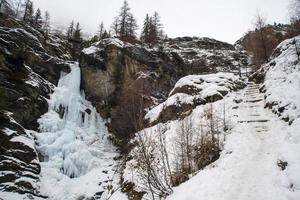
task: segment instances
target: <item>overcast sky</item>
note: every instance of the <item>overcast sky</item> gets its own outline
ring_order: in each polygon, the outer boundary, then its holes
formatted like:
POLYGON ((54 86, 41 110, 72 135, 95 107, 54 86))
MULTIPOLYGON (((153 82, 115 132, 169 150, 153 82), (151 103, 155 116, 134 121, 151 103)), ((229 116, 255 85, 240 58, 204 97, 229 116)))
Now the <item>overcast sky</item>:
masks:
MULTIPOLYGON (((138 20, 140 27, 147 12, 152 14, 155 10, 159 12, 165 31, 169 37, 186 36, 190 36, 211 37, 225 42, 233 43, 243 35, 248 30, 252 27, 254 15, 259 9, 267 18, 269 23, 278 22, 283 23, 287 23, 289 18, 288 9, 289 0, 128 0, 132 12, 138 20)), ((40 7, 42 11, 49 10, 52 22, 56 24, 67 26, 72 20, 79 21, 85 32, 94 33, 102 20, 108 29, 122 4, 123 0, 33 0, 35 8, 40 7)))

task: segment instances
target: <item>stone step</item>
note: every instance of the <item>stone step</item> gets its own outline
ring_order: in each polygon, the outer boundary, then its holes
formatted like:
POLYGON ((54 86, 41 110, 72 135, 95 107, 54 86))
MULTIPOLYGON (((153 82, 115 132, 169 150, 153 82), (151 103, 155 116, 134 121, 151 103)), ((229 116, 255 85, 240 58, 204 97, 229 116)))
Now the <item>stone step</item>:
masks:
POLYGON ((266 119, 260 119, 258 120, 242 120, 237 122, 240 123, 256 123, 256 122, 260 123, 264 123, 270 121, 266 119))
POLYGON ((262 107, 259 105, 249 105, 251 106, 247 106, 245 107, 251 108, 262 107))
POLYGON ((243 94, 248 95, 258 95, 260 93, 258 92, 250 91, 252 92, 246 92, 243 94))
POLYGON ((268 126, 254 126, 254 128, 257 128, 268 129, 268 126))
POLYGON ((264 99, 255 99, 251 100, 247 100, 244 102, 254 103, 262 101, 264 99))
POLYGON ((255 131, 259 133, 264 132, 268 132, 268 130, 257 130, 255 131))
POLYGON ((259 114, 251 114, 248 116, 258 117, 262 115, 259 114))

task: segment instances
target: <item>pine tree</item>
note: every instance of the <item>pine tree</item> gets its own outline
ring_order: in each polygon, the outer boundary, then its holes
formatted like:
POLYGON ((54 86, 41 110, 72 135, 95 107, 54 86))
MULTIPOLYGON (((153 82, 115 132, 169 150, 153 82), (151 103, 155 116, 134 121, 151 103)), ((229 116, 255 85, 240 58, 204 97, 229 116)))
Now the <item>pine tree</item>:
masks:
POLYGON ((103 20, 99 26, 98 35, 99 40, 103 39, 103 35, 105 31, 104 25, 103 22, 103 20))
POLYGON ((108 33, 107 30, 105 30, 102 36, 102 39, 108 38, 112 36, 111 35, 109 31, 108 33))
POLYGON ((70 27, 69 28, 68 33, 71 37, 68 38, 70 45, 70 51, 72 56, 74 60, 78 59, 79 56, 82 49, 82 45, 83 41, 82 36, 80 25, 79 23, 76 24, 76 28, 74 30, 73 25, 75 23, 71 23, 70 27))
POLYGON ((132 14, 131 14, 128 19, 128 23, 127 26, 128 32, 126 34, 127 37, 130 38, 135 39, 136 37, 136 31, 138 27, 136 20, 132 14))
POLYGON ((34 27, 39 28, 37 29, 41 29, 43 25, 43 21, 40 9, 38 8, 35 14, 34 19, 34 24, 33 22, 34 27))
POLYGON ((74 30, 74 34, 72 39, 78 42, 81 42, 82 41, 82 37, 80 25, 78 22, 76 25, 76 29, 74 30))
POLYGON ((140 39, 141 39, 142 42, 149 44, 150 42, 149 38, 150 24, 150 19, 149 14, 146 14, 146 15, 143 26, 140 39))
POLYGON ((152 46, 154 46, 160 42, 163 38, 164 37, 163 34, 162 26, 160 20, 159 14, 156 11, 152 17, 151 17, 147 14, 145 19, 144 21, 141 37, 142 42, 143 42, 152 46))
POLYGON ((136 37, 136 31, 138 27, 137 24, 136 20, 132 13, 130 12, 130 8, 128 3, 126 0, 123 2, 123 6, 122 6, 119 14, 115 19, 115 20, 112 25, 112 28, 115 34, 115 36, 119 37, 122 40, 130 42, 134 41, 136 37))
POLYGON ((69 39, 73 38, 74 30, 74 22, 73 20, 70 24, 70 25, 67 31, 67 38, 69 39))
POLYGON ((163 38, 163 34, 162 25, 160 21, 160 17, 158 13, 156 11, 153 16, 151 18, 150 28, 149 32, 150 44, 154 45, 153 46, 159 43, 159 41, 163 38))
POLYGON ((33 23, 33 15, 34 13, 33 2, 29 1, 31 0, 26 0, 25 4, 24 5, 24 12, 23 21, 24 21, 31 24, 33 23))
POLYGON ((46 36, 49 34, 50 30, 50 15, 48 11, 46 11, 45 14, 43 26, 43 30, 46 36))

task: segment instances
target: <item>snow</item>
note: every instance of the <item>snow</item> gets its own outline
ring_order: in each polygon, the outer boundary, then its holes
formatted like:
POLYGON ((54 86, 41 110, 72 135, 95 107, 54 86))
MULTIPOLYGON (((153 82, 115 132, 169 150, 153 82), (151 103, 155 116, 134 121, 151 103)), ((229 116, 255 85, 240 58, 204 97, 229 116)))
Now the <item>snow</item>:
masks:
POLYGON ((29 66, 25 65, 25 68, 29 71, 28 78, 25 82, 25 83, 34 87, 47 87, 47 90, 52 90, 50 89, 54 88, 54 85, 48 81, 43 78, 32 70, 29 66))
POLYGON ((36 133, 37 143, 37 149, 43 157, 41 164, 41 193, 49 197, 54 200, 66 199, 67 200, 75 200, 83 197, 90 198, 94 197, 95 193, 103 191, 102 200, 112 192, 106 188, 111 185, 115 184, 114 180, 117 162, 112 159, 118 155, 115 147, 111 144, 105 122, 100 116, 90 102, 85 99, 85 95, 80 89, 80 82, 81 74, 77 63, 70 65, 72 71, 68 74, 63 73, 56 88, 48 101, 49 107, 49 111, 38 120, 41 133, 36 133))
POLYGON ((240 78, 239 77, 231 73, 226 73, 220 72, 215 74, 201 75, 190 75, 182 78, 175 84, 174 89, 169 93, 172 94, 175 89, 178 88, 182 87, 186 85, 193 86, 199 89, 206 89, 204 88, 208 86, 207 85, 203 86, 202 82, 214 84, 229 84, 226 82, 232 81, 236 81, 240 78))
POLYGON ((169 98, 164 102, 158 105, 153 108, 145 115, 145 119, 149 119, 150 123, 151 123, 158 119, 160 114, 164 108, 171 105, 192 104, 195 99, 205 99, 208 97, 212 96, 217 93, 223 96, 218 92, 221 91, 230 92, 235 85, 235 83, 241 83, 239 77, 231 73, 226 73, 220 72, 215 74, 201 75, 192 75, 186 76, 180 79, 175 85, 173 89, 169 94, 169 98), (189 86, 193 91, 197 90, 199 91, 197 95, 192 94, 178 93, 173 93, 178 89, 184 87, 189 86))
POLYGON ((166 106, 167 107, 173 105, 179 105, 185 103, 190 104, 194 101, 192 100, 196 97, 187 94, 179 93, 170 97, 164 102, 151 109, 145 116, 145 119, 149 119, 150 123, 153 122, 158 119, 158 118, 160 114, 166 106))
POLYGON ((275 65, 271 65, 268 69, 265 79, 266 97, 266 102, 272 104, 277 104, 273 105, 273 109, 277 110, 284 107, 284 109, 281 115, 283 119, 288 117, 290 121, 292 121, 300 117, 300 64, 297 60, 297 56, 294 43, 293 45, 294 40, 296 41, 299 49, 300 43, 300 36, 293 38, 285 41, 280 44, 277 49, 281 51, 280 55, 273 59, 265 66, 267 67, 271 63, 275 63, 275 65))
MULTIPOLYGON (((226 123, 229 128, 233 126, 230 118, 233 114, 232 113, 233 100, 235 96, 235 93, 231 93, 222 100, 212 103, 208 103, 204 105, 200 105, 195 108, 189 116, 185 118, 167 122, 168 123, 160 123, 148 128, 144 129, 136 134, 136 140, 140 137, 147 143, 156 143, 156 148, 152 149, 152 154, 156 156, 153 160, 155 166, 161 166, 161 152, 159 147, 160 143, 159 141, 162 136, 164 139, 169 161, 171 166, 171 170, 174 171, 176 167, 176 163, 178 159, 176 152, 176 149, 178 145, 178 134, 180 131, 183 123, 187 121, 191 123, 191 129, 198 133, 199 133, 199 129, 202 129, 201 134, 194 134, 194 142, 204 136, 204 133, 210 128, 207 125, 206 111, 213 107, 214 113, 216 117, 220 119, 223 117, 223 112, 225 108, 226 112, 226 123)), ((131 151, 130 155, 134 158, 126 163, 126 167, 124 171, 123 177, 125 181, 135 183, 135 191, 144 191, 148 192, 143 197, 143 199, 152 199, 152 198, 146 184, 143 179, 138 170, 139 165, 135 159, 135 154, 137 150, 136 148, 131 151)), ((222 147, 222 142, 228 133, 221 132, 219 136, 220 140, 220 144, 222 147)), ((224 121, 219 121, 216 123, 216 127, 221 127, 224 121)), ((168 99, 176 98, 176 94, 168 99)), ((132 141, 133 145, 137 141, 132 141)), ((156 199, 160 199, 157 196, 156 199)), ((186 194, 184 192, 183 196, 186 194)), ((163 174, 160 175, 163 177, 163 174)))
MULTIPOLYGON (((299 168, 293 170, 293 176, 289 176, 289 167, 293 162, 288 162, 287 170, 283 171, 277 166, 278 160, 287 161, 285 155, 297 156, 298 160, 293 160, 299 162, 299 146, 291 152, 290 147, 293 147, 290 142, 288 136, 288 132, 293 129, 275 115, 264 108, 264 100, 254 103, 245 101, 239 105, 240 108, 236 110, 235 126, 231 134, 226 137, 224 149, 219 160, 202 170, 195 176, 175 189, 173 194, 166 199, 171 200, 198 200, 202 199, 211 200, 223 200, 240 199, 244 200, 263 199, 281 200, 290 199, 299 199, 300 194, 297 180, 292 179, 298 179, 299 168), (259 122, 259 119, 265 119, 265 122, 259 122)), ((258 94, 258 89, 256 89, 256 93, 262 100, 263 96, 258 94)), ((245 97, 253 98, 244 93, 245 97)))
POLYGON ((38 200, 44 200, 44 198, 37 197, 33 197, 33 195, 29 194, 22 194, 7 192, 0 191, 0 199, 3 200, 33 200, 31 199, 38 200))
POLYGON ((225 200, 237 199, 248 200, 256 199, 289 200, 296 200, 300 199, 300 139, 299 131, 300 127, 300 68, 294 43, 295 41, 299 49, 300 36, 297 37, 283 41, 277 48, 271 58, 270 62, 263 66, 264 70, 266 71, 264 87, 256 85, 249 85, 242 95, 236 97, 245 100, 238 107, 234 116, 234 128, 231 135, 226 136, 224 149, 219 160, 207 167, 192 178, 183 184, 174 189, 174 193, 166 199, 171 200, 198 200, 202 199, 211 200, 216 200, 220 199, 225 200), (259 87, 265 89, 265 94, 257 92, 259 87), (266 104, 272 104, 272 110, 264 108, 266 104), (283 121, 282 119, 288 119, 289 123, 283 121), (282 163, 285 163, 286 167, 282 167, 282 163))
MULTIPOLYGON (((91 46, 82 50, 83 53, 88 55, 96 53, 98 50, 99 52, 99 48, 95 46, 91 46)), ((97 44, 93 44, 93 45, 97 45, 100 43, 95 43, 97 44)))
POLYGON ((10 136, 17 133, 17 131, 12 130, 8 128, 4 128, 2 131, 8 136, 10 136))
POLYGON ((119 191, 117 191, 108 199, 113 200, 128 200, 127 194, 126 196, 124 193, 123 193, 119 191))
POLYGON ((187 39, 181 38, 170 39, 164 42, 164 51, 168 53, 172 56, 172 53, 176 53, 183 59, 186 64, 191 64, 197 66, 197 68, 210 68, 210 67, 223 71, 230 71, 237 70, 238 67, 244 68, 247 64, 243 61, 248 61, 248 57, 247 53, 234 49, 234 47, 228 44, 208 38, 199 38, 195 37, 187 39))
POLYGON ((20 135, 21 136, 16 136, 9 140, 12 142, 18 142, 23 144, 33 149, 35 149, 34 141, 30 138, 20 135))
POLYGON ((119 48, 124 48, 130 46, 131 46, 131 44, 123 42, 117 38, 113 38, 115 37, 111 38, 106 38, 100 41, 93 44, 89 47, 82 50, 83 53, 87 55, 95 54, 100 51, 104 49, 106 46, 113 45, 119 48))

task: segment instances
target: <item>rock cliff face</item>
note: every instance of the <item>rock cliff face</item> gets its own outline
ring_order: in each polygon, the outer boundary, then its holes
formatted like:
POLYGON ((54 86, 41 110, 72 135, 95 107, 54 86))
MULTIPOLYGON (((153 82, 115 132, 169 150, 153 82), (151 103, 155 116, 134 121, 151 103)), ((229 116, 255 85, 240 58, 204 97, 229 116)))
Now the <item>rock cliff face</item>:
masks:
POLYGON ((187 72, 186 66, 178 55, 171 57, 162 52, 156 51, 151 49, 147 49, 141 46, 128 44, 114 38, 105 39, 82 51, 80 59, 80 64, 83 76, 83 84, 86 92, 89 98, 95 105, 103 117, 111 117, 110 130, 117 134, 122 133, 121 137, 127 137, 129 133, 136 132, 138 122, 131 122, 142 117, 141 110, 153 104, 153 101, 160 101, 164 99, 168 91, 174 83, 176 81, 187 72))
POLYGON ((122 42, 114 38, 105 39, 83 50, 79 60, 83 75, 83 85, 88 96, 103 116, 111 118, 110 128, 117 136, 120 132, 127 136, 128 133, 136 131, 137 122, 131 125, 132 121, 138 121, 143 118, 145 109, 162 102, 168 97, 168 93, 173 87, 178 79, 189 74, 196 74, 211 73, 221 71, 229 71, 238 73, 239 69, 248 66, 248 55, 242 51, 236 50, 234 46, 223 42, 207 38, 185 37, 165 40, 159 48, 150 49, 140 45, 134 45, 122 42), (120 116, 125 112, 133 113, 133 117, 128 114, 120 116), (125 121, 126 126, 119 124, 125 121), (127 107, 133 103, 134 107, 127 107))
POLYGON ((64 62, 68 55, 62 39, 59 35, 50 34, 46 38, 44 34, 21 22, 13 19, 0 19, 0 93, 1 97, 0 114, 0 172, 0 189, 3 191, 12 191, 22 193, 30 193, 34 195, 39 195, 38 186, 40 168, 38 155, 35 149, 34 139, 29 130, 37 130, 38 127, 37 120, 41 115, 47 111, 47 103, 46 99, 52 91, 53 85, 51 84, 56 84, 60 76, 60 72, 63 70, 67 71, 68 69, 64 62))

